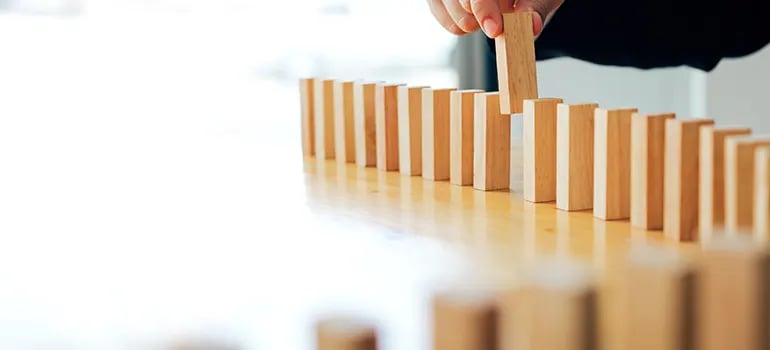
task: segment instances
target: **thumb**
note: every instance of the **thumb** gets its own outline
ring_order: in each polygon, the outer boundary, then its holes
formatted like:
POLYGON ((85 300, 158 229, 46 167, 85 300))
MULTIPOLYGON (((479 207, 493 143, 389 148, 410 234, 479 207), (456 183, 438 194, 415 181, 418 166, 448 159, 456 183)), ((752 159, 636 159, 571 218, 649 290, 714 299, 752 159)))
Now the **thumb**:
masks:
POLYGON ((564 0, 517 0, 514 6, 514 12, 533 12, 533 31, 535 36, 538 36, 542 31, 544 26, 550 18, 562 4, 564 0))

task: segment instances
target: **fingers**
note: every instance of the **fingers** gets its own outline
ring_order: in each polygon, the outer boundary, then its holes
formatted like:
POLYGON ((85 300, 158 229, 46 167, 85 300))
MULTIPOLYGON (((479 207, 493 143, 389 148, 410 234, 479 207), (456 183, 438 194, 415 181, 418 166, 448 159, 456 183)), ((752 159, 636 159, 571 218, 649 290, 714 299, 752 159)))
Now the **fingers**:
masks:
POLYGON ((515 10, 517 12, 525 12, 529 11, 533 12, 533 27, 534 35, 537 36, 541 33, 545 23, 561 5, 564 0, 520 0, 516 3, 515 10))
POLYGON ((438 22, 447 30, 452 33, 457 35, 461 35, 466 33, 456 24, 448 12, 443 3, 442 0, 428 0, 429 7, 432 13, 438 22))
POLYGON ((501 34, 503 29, 502 20, 502 16, 499 4, 499 0, 469 0, 472 11, 477 21, 481 26, 482 29, 489 38, 494 38, 501 34))
POLYGON ((460 1, 456 0, 443 0, 446 9, 450 16, 460 29, 467 33, 473 32, 479 29, 479 25, 476 19, 472 13, 464 8, 460 1))

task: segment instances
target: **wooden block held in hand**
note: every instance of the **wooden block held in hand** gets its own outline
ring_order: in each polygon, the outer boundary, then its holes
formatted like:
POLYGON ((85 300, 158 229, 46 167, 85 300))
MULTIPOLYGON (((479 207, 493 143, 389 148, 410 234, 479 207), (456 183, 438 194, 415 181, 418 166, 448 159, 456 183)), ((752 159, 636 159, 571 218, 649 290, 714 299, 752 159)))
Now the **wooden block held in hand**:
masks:
POLYGON ((376 148, 377 158, 377 168, 381 171, 399 171, 398 112, 398 89, 399 85, 389 84, 378 84, 376 88, 375 104, 376 114, 376 136, 377 144, 376 148))
POLYGON ((474 122, 474 99, 476 94, 484 91, 479 90, 465 90, 461 91, 452 91, 450 95, 450 183, 462 186, 472 186, 473 184, 474 122))
POLYGON ((674 114, 649 115, 636 113, 632 116, 631 137, 631 172, 630 176, 631 186, 630 220, 632 226, 652 230, 658 230, 663 228, 663 209, 664 203, 663 196, 665 131, 665 120, 675 118, 674 114))
POLYGON ((637 112, 637 109, 619 109, 609 110, 597 108, 595 112, 594 155, 594 189, 593 212, 595 217, 605 220, 614 220, 630 218, 630 186, 631 120, 632 114, 637 112))
POLYGON ((664 235, 670 239, 678 241, 697 241, 698 208, 699 172, 700 126, 713 125, 713 120, 705 119, 666 119, 664 166, 664 235))
POLYGON ((315 79, 311 78, 300 79, 301 125, 302 138, 303 156, 315 156, 315 140, 314 111, 315 107, 314 98, 314 91, 315 79))
POLYGON ((523 198, 533 203, 556 201, 556 176, 557 110, 558 104, 563 103, 562 99, 555 98, 524 100, 522 147, 523 169, 523 198))
POLYGON ((422 90, 428 87, 420 87, 398 86, 398 95, 399 159, 399 167, 401 174, 408 176, 417 176, 422 175, 422 90))
POLYGON ((457 89, 433 89, 427 88, 422 90, 423 108, 422 112, 423 154, 422 158, 423 162, 423 178, 436 181, 444 181, 449 180, 450 175, 449 156, 449 140, 450 134, 449 130, 450 116, 450 94, 457 89))
POLYGON ((499 93, 480 93, 475 95, 474 134, 474 188, 483 191, 505 190, 509 189, 510 173, 510 115, 500 115, 499 108, 499 93))
POLYGON ((538 93, 534 41, 532 13, 523 12, 521 13, 503 13, 503 21, 504 33, 495 39, 497 68, 500 93, 500 112, 505 115, 523 113, 523 99, 538 99, 538 93))
POLYGON ((315 119, 314 123, 315 129, 315 142, 316 140, 315 150, 317 158, 322 159, 335 159, 335 138, 334 119, 335 115, 334 108, 334 80, 326 79, 316 79, 314 89, 314 111, 315 119))
POLYGON ((376 350, 378 347, 377 334, 375 327, 364 321, 346 318, 331 318, 319 321, 316 325, 316 334, 317 350, 376 350))
POLYGON ((770 137, 764 136, 760 137, 748 136, 732 136, 726 138, 725 143, 725 224, 726 230, 731 233, 741 231, 750 232, 753 227, 754 199, 754 170, 755 150, 759 147, 770 146, 770 137))
POLYGON ((701 239, 708 240, 715 229, 720 230, 724 228, 724 210, 725 206, 724 197, 725 184, 724 179, 725 172, 724 163, 724 143, 726 138, 731 136, 748 135, 752 132, 750 128, 717 128, 708 125, 701 128, 700 142, 699 201, 699 232, 701 239))
POLYGON ((698 328, 697 349, 708 350, 740 349, 751 350, 769 349, 767 331, 770 324, 770 314, 768 310, 770 290, 770 257, 766 249, 748 236, 714 236, 704 250, 697 279, 697 301, 698 319, 696 323, 698 328))
POLYGON ((754 179, 755 183, 754 208, 754 234, 758 241, 766 243, 770 235, 770 147, 761 147, 756 150, 755 155, 755 172, 754 179))
POLYGON ((497 319, 496 300, 491 296, 470 292, 460 292, 458 293, 446 293, 436 296, 433 303, 433 316, 434 326, 433 333, 434 349, 451 350, 492 350, 496 349, 497 319))
POLYGON ((597 104, 581 104, 577 105, 559 104, 557 108, 557 163, 556 207, 562 210, 571 211, 592 209, 593 205, 594 115, 597 104))
POLYGON ((354 114, 356 153, 356 164, 360 167, 372 167, 376 166, 376 118, 375 105, 376 83, 370 82, 356 82, 354 85, 354 114))
POLYGON ((354 82, 350 81, 336 81, 334 85, 334 103, 335 118, 334 122, 335 128, 335 155, 338 163, 355 163, 354 110, 353 96, 354 82))

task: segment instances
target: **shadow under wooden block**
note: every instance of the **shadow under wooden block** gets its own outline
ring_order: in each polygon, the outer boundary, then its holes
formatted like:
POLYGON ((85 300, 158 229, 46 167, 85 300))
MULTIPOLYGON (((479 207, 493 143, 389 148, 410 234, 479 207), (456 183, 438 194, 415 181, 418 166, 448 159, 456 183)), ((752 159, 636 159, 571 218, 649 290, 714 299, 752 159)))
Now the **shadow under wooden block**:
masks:
POLYGON ((320 320, 316 325, 316 336, 317 350, 374 350, 378 349, 377 331, 373 325, 366 321, 343 317, 320 320))
POLYGON ((564 101, 555 97, 546 99, 524 100, 522 145, 523 175, 523 198, 533 203, 556 201, 556 142, 557 106, 564 101))
POLYGON ((506 115, 523 113, 523 100, 538 98, 538 93, 532 15, 529 11, 521 13, 503 13, 503 21, 504 33, 495 38, 497 68, 500 93, 500 113, 506 115))
POLYGON ((758 242, 767 243, 770 237, 770 147, 761 147, 756 150, 755 155, 755 172, 754 179, 755 183, 753 227, 754 227, 754 235, 758 242))
POLYGON ((728 232, 751 231, 753 227, 754 199, 755 150, 760 147, 770 146, 770 136, 730 136, 725 139, 725 188, 725 228, 728 232))
POLYGON ((449 180, 450 174, 449 158, 450 134, 449 130, 450 116, 450 94, 457 89, 435 89, 427 88, 422 90, 423 95, 422 100, 423 107, 422 114, 422 127, 423 143, 422 156, 423 164, 422 168, 423 174, 423 178, 436 181, 444 181, 449 180))
POLYGON ((522 114, 514 114, 510 116, 510 125, 511 129, 510 136, 510 168, 509 172, 510 176, 509 185, 509 189, 511 193, 515 193, 521 195, 523 194, 523 175, 524 171, 523 162, 523 119, 522 114))
POLYGON ((635 109, 616 109, 610 110, 598 108, 595 110, 594 133, 594 188, 593 213, 596 218, 607 220, 626 219, 630 217, 630 186, 631 120, 632 114, 639 111, 635 109))
POLYGON ((325 79, 316 79, 314 88, 315 142, 315 150, 317 158, 324 159, 335 159, 335 139, 334 120, 335 116, 334 107, 334 88, 335 80, 325 79))
POLYGON ((499 93, 480 93, 475 95, 474 134, 474 188, 482 191, 508 190, 510 178, 510 116, 499 114, 499 93))
POLYGON ((748 236, 715 236, 704 248, 697 279, 697 330, 696 349, 708 350, 739 349, 753 350, 768 349, 768 341, 767 330, 770 325, 770 314, 768 310, 770 291, 770 257, 765 247, 755 242, 748 236))
POLYGON ((445 350, 465 350, 469 349, 484 350, 492 350, 497 349, 496 343, 497 327, 497 308, 496 301, 493 296, 477 292, 463 291, 464 292, 443 293, 436 296, 433 302, 433 348, 445 350))
POLYGON ((477 93, 484 92, 481 90, 465 90, 461 91, 452 91, 450 95, 450 184, 462 186, 473 186, 473 152, 474 142, 473 137, 474 129, 474 98, 477 93))
POLYGON ((408 176, 417 176, 422 175, 422 90, 428 87, 420 87, 398 86, 398 105, 399 169, 402 174, 408 176))
POLYGON ((697 227, 698 221, 699 168, 700 128, 706 125, 713 125, 713 120, 707 119, 667 119, 665 133, 664 176, 664 233, 667 238, 678 241, 698 241, 697 227))
POLYGON ((314 91, 315 79, 311 78, 307 78, 305 79, 300 79, 300 95, 301 117, 302 148, 304 156, 315 156, 315 144, 314 107, 314 91))
POLYGON ((631 186, 630 199, 630 220, 632 226, 649 230, 659 230, 663 228, 663 200, 665 125, 665 120, 675 118, 675 114, 664 114, 652 115, 633 113, 631 127, 631 149, 630 182, 631 186))
POLYGON ((337 162, 342 164, 355 162, 354 113, 354 105, 353 98, 354 82, 350 81, 336 81, 334 85, 334 107, 335 117, 334 121, 335 129, 335 154, 337 162))
POLYGON ((356 82, 354 85, 354 120, 356 151, 356 164, 360 167, 372 167, 376 166, 376 118, 375 103, 376 83, 370 82, 356 82))
POLYGON ((752 132, 750 128, 731 127, 727 128, 718 128, 708 125, 701 128, 700 142, 699 181, 699 225, 698 229, 701 240, 708 240, 715 229, 720 230, 724 228, 724 211, 725 207, 724 196, 725 183, 724 178, 725 173, 724 162, 724 143, 726 138, 731 136, 748 135, 752 132))
POLYGON ((378 84, 376 88, 375 104, 376 116, 376 136, 377 144, 376 148, 377 158, 377 168, 381 171, 399 171, 398 111, 398 89, 399 85, 391 84, 378 84))
POLYGON ((592 209, 593 205, 594 115, 597 104, 579 104, 575 105, 557 104, 557 139, 556 146, 557 150, 556 165, 557 176, 556 181, 556 208, 563 210, 572 211, 592 209))

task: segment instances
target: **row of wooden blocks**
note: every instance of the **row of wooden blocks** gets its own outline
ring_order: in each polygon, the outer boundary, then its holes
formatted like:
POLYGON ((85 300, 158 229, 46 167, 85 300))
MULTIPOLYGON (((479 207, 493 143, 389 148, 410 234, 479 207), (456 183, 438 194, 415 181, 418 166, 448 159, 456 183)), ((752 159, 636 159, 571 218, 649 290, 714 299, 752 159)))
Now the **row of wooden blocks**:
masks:
MULTIPOLYGON (((649 247, 632 253, 616 292, 621 294, 618 312, 621 316, 612 328, 622 334, 623 350, 682 350, 686 349, 721 350, 731 349, 756 350, 769 348, 770 304, 770 254, 749 237, 720 238, 713 240, 695 261, 684 261, 672 253, 649 247)), ((604 329, 597 326, 599 297, 606 289, 599 287, 592 277, 578 266, 551 263, 538 268, 527 282, 517 287, 480 292, 464 290, 436 293, 432 306, 433 349, 441 350, 593 350, 607 347, 600 345, 604 329)), ((373 350, 378 348, 377 324, 344 316, 322 317, 316 324, 317 350, 373 350)))

